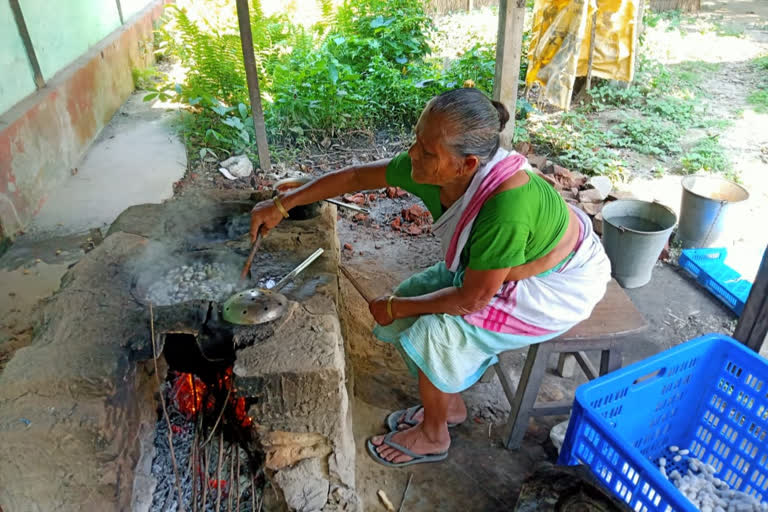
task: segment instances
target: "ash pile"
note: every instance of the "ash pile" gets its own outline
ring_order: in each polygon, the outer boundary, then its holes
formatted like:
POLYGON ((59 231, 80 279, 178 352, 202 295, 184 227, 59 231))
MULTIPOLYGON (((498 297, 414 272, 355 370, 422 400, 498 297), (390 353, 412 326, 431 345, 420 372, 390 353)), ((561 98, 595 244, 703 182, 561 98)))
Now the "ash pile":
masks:
POLYGON ((252 427, 253 421, 247 416, 245 399, 234 397, 230 371, 226 371, 214 384, 206 384, 199 378, 189 373, 171 372, 169 380, 163 385, 164 407, 167 412, 161 411, 156 430, 151 473, 156 482, 149 511, 154 512, 192 510, 210 512, 229 511, 246 512, 262 510, 265 481, 261 456, 255 448, 256 442, 252 427))

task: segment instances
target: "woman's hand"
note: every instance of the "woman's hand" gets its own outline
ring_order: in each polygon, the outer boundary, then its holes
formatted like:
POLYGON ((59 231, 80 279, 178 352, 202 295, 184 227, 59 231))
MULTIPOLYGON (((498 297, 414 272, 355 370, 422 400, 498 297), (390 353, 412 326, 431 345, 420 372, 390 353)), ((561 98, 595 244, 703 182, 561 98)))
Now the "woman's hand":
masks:
POLYGON ((380 297, 372 301, 369 305, 369 309, 372 315, 378 324, 384 326, 391 324, 394 320, 389 314, 387 310, 387 304, 390 296, 383 296, 385 297, 380 297))
POLYGON ((283 220, 283 216, 275 204, 272 200, 266 200, 255 205, 251 212, 251 216, 250 233, 251 243, 254 243, 259 232, 264 236, 273 228, 279 224, 283 220))

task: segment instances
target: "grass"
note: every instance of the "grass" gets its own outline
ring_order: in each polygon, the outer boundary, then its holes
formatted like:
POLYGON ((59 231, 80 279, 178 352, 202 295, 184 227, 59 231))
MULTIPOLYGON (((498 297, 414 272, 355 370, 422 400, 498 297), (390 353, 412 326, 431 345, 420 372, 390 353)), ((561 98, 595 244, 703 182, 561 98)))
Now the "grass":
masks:
POLYGON ((762 113, 768 113, 768 89, 760 89, 753 92, 748 96, 748 101, 754 108, 755 112, 762 113))
POLYGON ((768 54, 757 58, 752 61, 752 65, 754 69, 763 75, 763 81, 758 85, 758 89, 750 94, 747 99, 748 103, 753 106, 754 110, 759 113, 768 113, 768 54))

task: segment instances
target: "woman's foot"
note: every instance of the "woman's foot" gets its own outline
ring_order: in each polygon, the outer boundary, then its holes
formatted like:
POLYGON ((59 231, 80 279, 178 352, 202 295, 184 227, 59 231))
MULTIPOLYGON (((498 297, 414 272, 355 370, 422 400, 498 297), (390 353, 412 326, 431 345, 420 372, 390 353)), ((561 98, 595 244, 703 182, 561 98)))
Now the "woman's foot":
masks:
MULTIPOLYGON (((458 394, 455 399, 451 401, 447 411, 447 422, 450 427, 458 425, 467 420, 467 410, 463 400, 458 394)), ((423 406, 417 406, 415 413, 409 414, 409 409, 405 409, 397 420, 397 430, 402 431, 410 428, 422 423, 424 418, 424 410, 423 406)))
MULTIPOLYGON (((434 432, 427 432, 422 423, 414 427, 396 433, 391 437, 391 441, 417 454, 424 455, 442 454, 447 451, 450 445, 450 436, 446 425, 434 432)), ((382 459, 395 464, 411 461, 412 457, 391 446, 384 444, 385 435, 371 437, 371 442, 382 459)))

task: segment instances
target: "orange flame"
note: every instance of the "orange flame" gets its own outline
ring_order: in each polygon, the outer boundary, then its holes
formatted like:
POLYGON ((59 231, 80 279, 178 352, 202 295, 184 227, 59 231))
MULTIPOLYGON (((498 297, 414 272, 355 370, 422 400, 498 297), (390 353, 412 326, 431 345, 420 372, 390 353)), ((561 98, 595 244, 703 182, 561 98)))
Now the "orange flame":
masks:
MULTIPOLYGON (((190 373, 178 373, 173 386, 172 396, 179 411, 190 419, 205 407, 206 412, 212 412, 217 409, 214 393, 208 393, 208 386, 198 377, 190 373)), ((232 368, 229 368, 219 379, 217 385, 222 389, 231 389, 229 405, 234 409, 235 420, 244 428, 248 428, 254 423, 247 413, 245 397, 237 397, 232 379, 232 368)))
POLYGON ((177 378, 173 386, 173 396, 178 410, 188 418, 192 418, 195 414, 201 410, 205 396, 206 398, 207 387, 200 378, 190 373, 179 373, 177 378))

